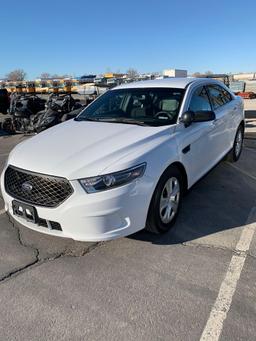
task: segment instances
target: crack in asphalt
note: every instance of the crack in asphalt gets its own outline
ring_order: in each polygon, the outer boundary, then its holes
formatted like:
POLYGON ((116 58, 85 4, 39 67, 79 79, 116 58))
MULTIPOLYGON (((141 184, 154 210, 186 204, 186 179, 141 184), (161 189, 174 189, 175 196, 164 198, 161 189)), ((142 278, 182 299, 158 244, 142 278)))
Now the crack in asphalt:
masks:
POLYGON ((181 245, 186 246, 191 246, 199 248, 209 248, 227 251, 231 251, 232 253, 236 253, 236 250, 232 248, 210 244, 197 243, 195 242, 190 241, 188 242, 182 242, 181 245))
MULTIPOLYGON (((6 274, 0 278, 0 284, 15 277, 24 272, 33 268, 44 264, 48 262, 54 261, 63 257, 73 257, 77 258, 82 257, 90 253, 97 248, 103 246, 106 242, 101 242, 95 243, 86 248, 81 254, 77 255, 73 253, 71 249, 67 246, 63 251, 56 254, 51 257, 40 258, 40 253, 39 249, 34 246, 28 245, 23 242, 21 236, 20 230, 11 219, 11 217, 7 214, 6 214, 10 223, 17 233, 17 238, 20 245, 24 247, 29 248, 34 251, 35 259, 29 263, 17 269, 11 271, 6 274)), ((231 248, 209 244, 201 244, 193 242, 181 242, 180 245, 185 247, 208 248, 218 250, 222 250, 228 251, 235 255, 243 256, 247 255, 251 258, 256 259, 256 256, 250 253, 251 252, 246 253, 231 248)))
MULTIPOLYGON (((61 252, 56 254, 51 257, 40 258, 40 253, 39 249, 34 246, 25 244, 22 239, 19 227, 15 225, 10 216, 6 213, 7 216, 10 223, 17 233, 17 238, 20 245, 24 247, 29 248, 34 251, 35 260, 31 261, 31 262, 17 269, 11 271, 0 278, 0 284, 3 282, 8 280, 36 266, 39 266, 48 262, 54 261, 63 257, 73 257, 77 258, 82 257, 88 254, 97 248, 103 246, 106 242, 101 242, 95 243, 86 248, 81 254, 77 255, 73 253, 72 249, 68 246, 61 252)), ((180 245, 185 247, 208 248, 218 250, 223 250, 228 251, 235 255, 245 255, 245 254, 254 259, 256 259, 256 256, 250 253, 251 252, 245 253, 234 249, 223 246, 219 246, 210 244, 201 244, 189 241, 191 242, 181 242, 180 245)))
POLYGON ((7 216, 10 223, 17 233, 17 238, 20 245, 24 247, 29 248, 34 251, 35 260, 34 260, 27 264, 23 266, 9 272, 0 278, 0 284, 20 274, 25 272, 25 271, 35 267, 35 266, 39 266, 48 262, 53 261, 54 261, 63 257, 82 257, 91 252, 96 248, 101 246, 105 243, 103 242, 96 243, 91 245, 87 248, 79 255, 77 255, 73 254, 71 250, 67 247, 62 251, 51 257, 40 258, 40 253, 39 249, 34 246, 28 245, 25 244, 22 240, 20 230, 11 219, 11 217, 6 213, 7 216))
POLYGON ((186 247, 206 248, 226 251, 230 251, 233 255, 242 256, 248 256, 252 258, 256 259, 256 256, 250 253, 248 249, 248 252, 241 251, 231 248, 223 246, 219 246, 211 244, 204 244, 192 242, 191 241, 189 242, 183 242, 179 244, 186 247))

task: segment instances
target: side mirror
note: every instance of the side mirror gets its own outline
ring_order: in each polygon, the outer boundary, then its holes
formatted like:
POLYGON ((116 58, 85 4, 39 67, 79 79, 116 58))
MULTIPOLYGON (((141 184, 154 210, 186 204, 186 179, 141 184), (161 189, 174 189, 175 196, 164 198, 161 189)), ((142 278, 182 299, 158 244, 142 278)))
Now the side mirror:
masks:
POLYGON ((184 112, 181 117, 180 119, 180 123, 181 121, 184 125, 186 127, 190 126, 191 124, 194 120, 194 112, 192 111, 186 111, 188 112, 184 112))
POLYGON ((180 123, 181 121, 185 126, 186 127, 190 126, 192 123, 193 122, 203 122, 212 121, 216 119, 216 116, 214 112, 212 111, 199 111, 195 112, 191 111, 186 111, 188 112, 183 113, 180 119, 180 123))
POLYGON ((194 120, 192 121, 197 122, 201 122, 212 121, 216 119, 216 116, 214 112, 212 111, 198 111, 194 113, 194 120))

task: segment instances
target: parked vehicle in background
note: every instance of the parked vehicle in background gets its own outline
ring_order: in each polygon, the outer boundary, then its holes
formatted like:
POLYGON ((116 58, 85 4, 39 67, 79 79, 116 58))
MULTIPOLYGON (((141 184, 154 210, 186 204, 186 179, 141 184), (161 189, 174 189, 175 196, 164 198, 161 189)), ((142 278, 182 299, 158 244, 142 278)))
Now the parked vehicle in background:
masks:
POLYGON ((79 82, 78 84, 78 80, 74 79, 72 79, 72 85, 71 89, 72 93, 77 93, 77 89, 79 82))
POLYGON ((97 77, 94 79, 94 83, 98 85, 99 84, 106 84, 106 78, 102 77, 97 77))
POLYGON ((16 88, 15 92, 19 94, 27 93, 26 92, 26 82, 24 81, 18 81, 20 82, 16 82, 16 88))
POLYGON ((239 160, 242 149, 244 130, 243 100, 236 96, 222 83, 212 79, 186 78, 168 78, 160 80, 139 82, 125 84, 108 91, 85 108, 77 118, 64 123, 24 141, 11 152, 1 177, 1 187, 6 209, 12 217, 20 223, 36 231, 83 241, 94 241, 107 240, 131 234, 144 228, 153 233, 163 233, 170 230, 174 224, 178 214, 184 193, 197 181, 226 156, 232 162, 239 160))
POLYGON ((16 90, 16 86, 15 82, 6 82, 6 88, 9 94, 10 93, 15 92, 16 90))
POLYGON ((49 81, 45 80, 37 80, 35 81, 36 89, 36 93, 39 94, 44 94, 49 93, 50 83, 49 81))
POLYGON ((35 94, 36 92, 36 83, 32 81, 27 81, 26 84, 26 92, 30 94, 35 94))
POLYGON ((31 126, 31 130, 38 133, 49 128, 66 120, 69 118, 74 117, 79 113, 77 111, 69 116, 67 114, 73 111, 78 109, 82 110, 82 106, 79 100, 75 100, 70 94, 62 95, 51 94, 45 106, 45 110, 38 112, 32 119, 31 126))
POLYGON ((64 82, 62 82, 58 79, 54 79, 50 81, 49 80, 50 85, 49 88, 49 92, 54 94, 63 93, 64 91, 64 82))
POLYGON ((256 81, 255 79, 253 80, 249 80, 245 82, 245 90, 243 91, 247 92, 251 92, 256 93, 256 81))
POLYGON ((229 85, 230 90, 234 92, 236 94, 240 93, 245 91, 245 87, 246 83, 243 81, 232 81, 234 82, 230 82, 230 87, 229 85))
POLYGON ((10 99, 10 107, 9 112, 11 117, 6 118, 3 122, 2 127, 6 132, 11 133, 25 133, 31 131, 31 120, 40 110, 44 109, 46 101, 33 94, 24 94, 12 93, 10 99))
POLYGON ((9 113, 8 112, 8 111, 10 104, 10 100, 7 89, 5 88, 1 88, 0 91, 0 113, 5 114, 9 113))
POLYGON ((79 81, 81 84, 86 83, 93 83, 96 77, 96 75, 84 75, 80 77, 79 80, 79 81))
POLYGON ((61 82, 63 86, 61 90, 64 92, 62 93, 67 93, 71 94, 72 92, 72 80, 70 79, 64 79, 63 82, 61 82))
POLYGON ((256 94, 253 92, 239 92, 235 94, 245 99, 252 99, 256 98, 256 94))
POLYGON ((225 74, 204 74, 197 76, 200 78, 209 78, 221 81, 222 82, 228 87, 230 86, 230 84, 229 75, 225 74))
POLYGON ((35 95, 24 95, 20 96, 14 93, 11 99, 10 111, 11 117, 4 120, 2 127, 7 133, 31 133, 36 132, 38 133, 44 130, 71 118, 73 118, 78 114, 77 110, 83 107, 79 100, 75 100, 70 94, 65 95, 51 94, 48 99, 47 102, 35 95))
POLYGON ((114 86, 118 84, 118 80, 115 78, 109 78, 106 80, 106 84, 109 86, 114 86))

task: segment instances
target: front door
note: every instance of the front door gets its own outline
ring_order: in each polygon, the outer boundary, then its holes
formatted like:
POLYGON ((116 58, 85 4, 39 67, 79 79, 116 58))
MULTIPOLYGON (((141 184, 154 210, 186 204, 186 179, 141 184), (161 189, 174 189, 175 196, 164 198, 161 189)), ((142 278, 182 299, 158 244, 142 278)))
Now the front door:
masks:
MULTIPOLYGON (((186 127, 182 124, 180 124, 177 130, 177 139, 182 162, 188 171, 189 177, 189 186, 195 182, 214 166, 218 153, 216 149, 216 140, 217 136, 215 134, 216 130, 215 121, 209 121, 207 122, 193 122, 190 126, 186 127)), ((185 111, 189 110, 194 112, 201 111, 211 111, 212 108, 208 94, 205 86, 200 86, 194 89, 188 101, 187 106, 185 106, 185 111)))

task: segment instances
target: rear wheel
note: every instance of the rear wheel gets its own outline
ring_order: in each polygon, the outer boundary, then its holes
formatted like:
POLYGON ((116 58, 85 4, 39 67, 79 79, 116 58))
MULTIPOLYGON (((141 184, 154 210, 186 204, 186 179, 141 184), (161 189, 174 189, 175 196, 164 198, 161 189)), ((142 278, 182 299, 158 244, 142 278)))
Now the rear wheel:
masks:
POLYGON ((240 157, 242 151, 244 134, 244 129, 242 125, 240 125, 237 130, 234 142, 232 149, 227 156, 227 161, 232 162, 237 162, 240 157))
POLYGON ((146 226, 146 230, 157 234, 162 233, 169 231, 174 224, 176 220, 179 211, 182 195, 183 189, 183 185, 182 176, 179 170, 176 166, 170 166, 163 174, 160 179, 154 192, 150 205, 147 218, 146 226))

